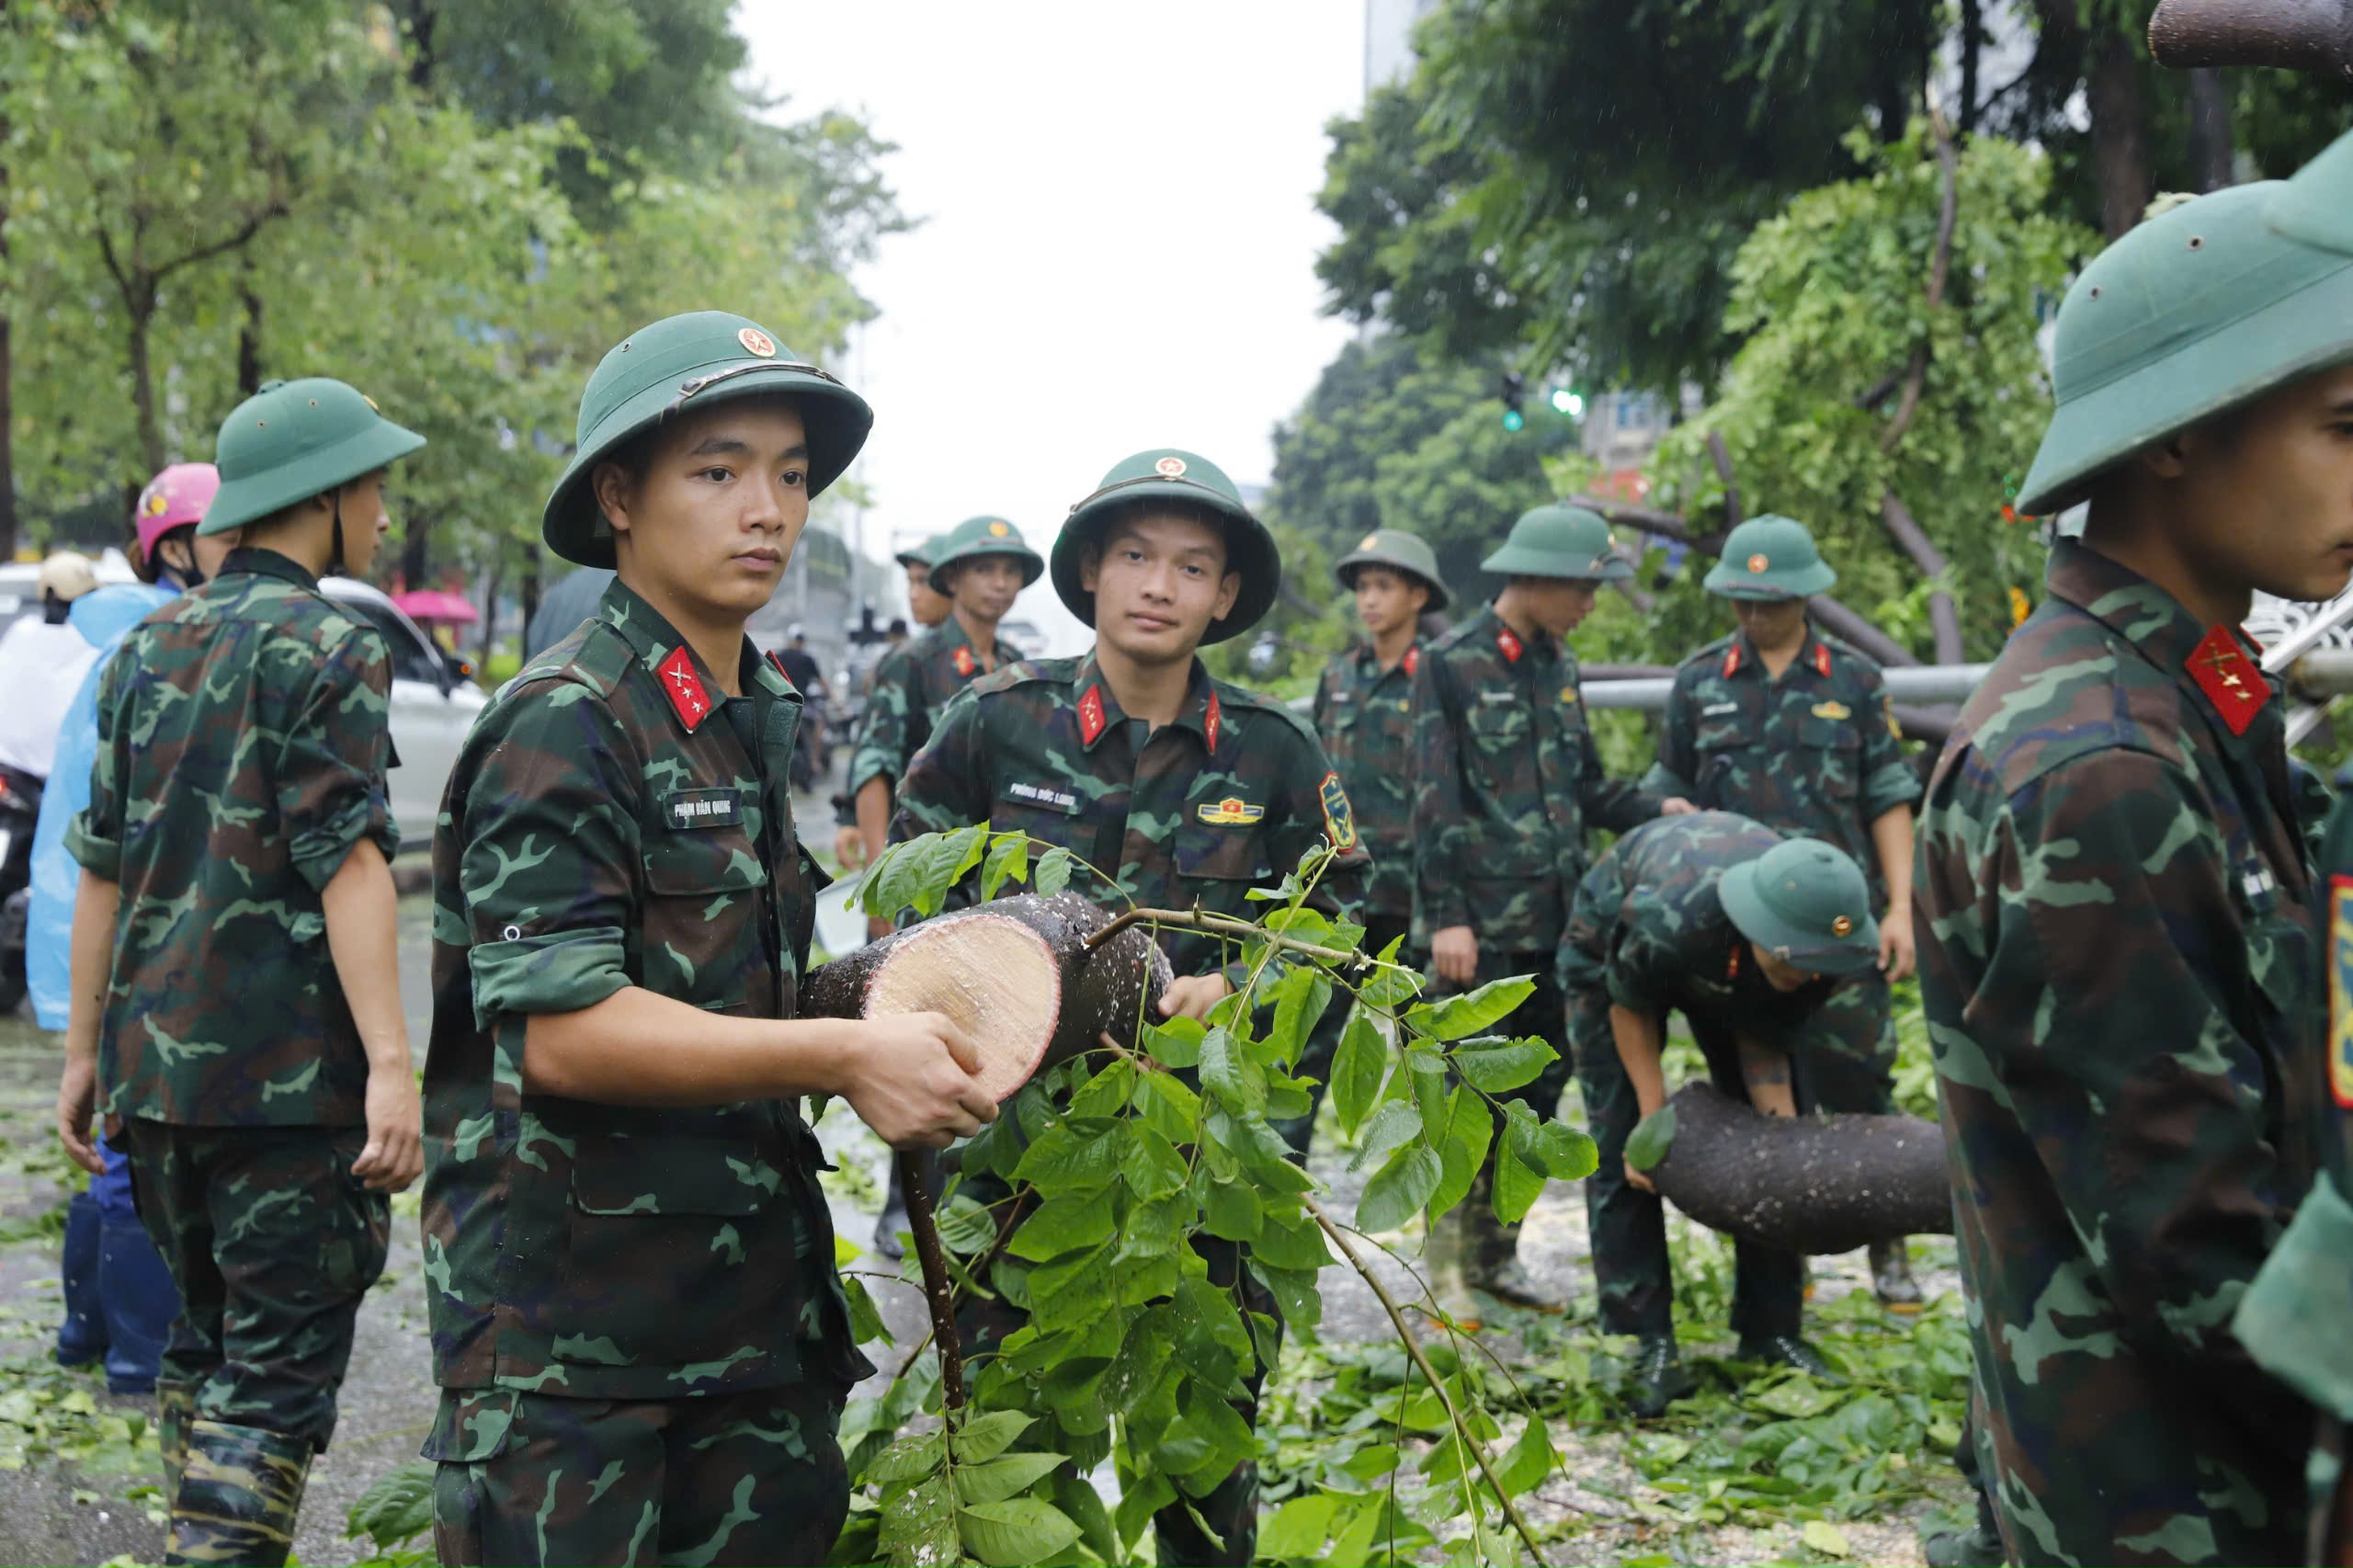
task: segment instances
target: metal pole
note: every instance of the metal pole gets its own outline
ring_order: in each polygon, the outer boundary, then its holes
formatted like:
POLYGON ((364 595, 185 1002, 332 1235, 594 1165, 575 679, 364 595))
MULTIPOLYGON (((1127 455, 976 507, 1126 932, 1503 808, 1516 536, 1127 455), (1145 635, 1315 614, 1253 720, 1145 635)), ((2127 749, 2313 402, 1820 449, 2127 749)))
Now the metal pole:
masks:
MULTIPOLYGON (((1896 703, 1918 706, 1949 705, 1964 701, 1984 680, 1992 668, 1989 664, 1888 667, 1882 673, 1888 694, 1896 703)), ((1658 711, 1665 708, 1673 684, 1671 676, 1586 681, 1582 687, 1586 705, 1592 709, 1614 709, 1658 711)))

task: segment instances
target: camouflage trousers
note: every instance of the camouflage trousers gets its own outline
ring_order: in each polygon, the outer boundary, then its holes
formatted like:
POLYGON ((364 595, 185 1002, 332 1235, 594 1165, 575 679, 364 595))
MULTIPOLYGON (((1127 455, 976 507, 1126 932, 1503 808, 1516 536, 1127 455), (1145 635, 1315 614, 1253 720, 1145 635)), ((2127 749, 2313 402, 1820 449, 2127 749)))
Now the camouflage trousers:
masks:
MULTIPOLYGON (((1165 1568, 1245 1568, 1254 1562, 1258 1517, 1259 1479, 1256 1461, 1245 1461, 1205 1496, 1189 1500, 1217 1539, 1213 1541, 1191 1518, 1184 1497, 1154 1513, 1156 1561, 1165 1568)), ((958 1309, 957 1320, 969 1378, 997 1346, 1029 1322, 1028 1312, 998 1296, 984 1300, 968 1297, 958 1309)), ((1280 1308, 1270 1292, 1243 1267, 1245 1247, 1204 1234, 1197 1235, 1194 1246, 1206 1264, 1209 1283, 1228 1290, 1240 1281, 1240 1307, 1281 1324, 1280 1308)), ((1245 1375, 1245 1397, 1232 1401, 1232 1408, 1256 1431, 1259 1398, 1267 1369, 1259 1366, 1245 1375)), ((995 1176, 970 1176, 958 1190, 985 1205, 997 1205, 1010 1196, 1010 1190, 995 1176)))
MULTIPOLYGON (((1313 1028, 1292 1075, 1312 1080, 1311 1108, 1305 1116, 1273 1123, 1303 1165, 1310 1146, 1315 1117, 1325 1093, 1340 1038, 1350 1009, 1350 997, 1336 989, 1335 997, 1313 1028)), ((1410 915, 1368 915, 1361 950, 1377 956, 1392 941, 1410 937, 1410 915)), ((1414 953, 1401 945, 1398 961, 1411 965, 1416 961, 1414 953)))
POLYGON ((195 1418, 269 1431, 325 1448, 335 1426, 337 1395, 349 1361, 358 1304, 383 1269, 390 1231, 389 1199, 350 1176, 366 1135, 358 1128, 193 1127, 135 1119, 126 1122, 119 1143, 129 1157, 139 1216, 165 1262, 184 1304, 162 1358, 158 1385, 194 1389, 195 1418))
POLYGON ((1893 1070, 1896 1054, 1890 986, 1882 974, 1874 969, 1838 986, 1802 1032, 1802 1053, 1813 1097, 1813 1108, 1830 1112, 1887 1114, 1893 1111, 1893 1070))
MULTIPOLYGON (((1665 1236, 1663 1199, 1627 1182, 1623 1167, 1626 1142, 1641 1119, 1637 1096, 1618 1055, 1605 988, 1577 986, 1567 995, 1577 1078, 1598 1156, 1597 1168, 1584 1185, 1603 1332, 1650 1338, 1672 1334, 1673 1283, 1665 1236)), ((1800 1255, 1734 1241, 1735 1281, 1730 1324, 1743 1341, 1799 1333, 1802 1315, 1803 1261, 1800 1255)), ((1716 1088, 1742 1104, 1748 1098, 1734 1037, 1722 1019, 1688 1019, 1716 1088)), ((1800 1109, 1813 1108, 1803 1059, 1800 1060, 1795 1093, 1800 1109)))
POLYGON ((826 1562, 847 1515, 849 1487, 846 1461, 835 1439, 847 1390, 831 1381, 667 1400, 610 1401, 506 1391, 447 1390, 424 1456, 437 1460, 433 1496, 436 1550, 441 1564, 815 1564, 826 1562))

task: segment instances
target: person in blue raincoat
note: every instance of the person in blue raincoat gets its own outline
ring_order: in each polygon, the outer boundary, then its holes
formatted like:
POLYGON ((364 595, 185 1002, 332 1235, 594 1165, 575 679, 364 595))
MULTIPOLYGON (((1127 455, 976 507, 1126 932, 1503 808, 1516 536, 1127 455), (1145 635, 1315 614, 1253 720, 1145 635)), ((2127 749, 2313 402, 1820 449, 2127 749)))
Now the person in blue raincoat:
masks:
MULTIPOLYGON (((136 568, 144 582, 102 586, 75 599, 67 621, 97 653, 64 714, 35 834, 27 941, 28 990, 40 1028, 63 1031, 69 1017, 69 942, 80 869, 64 846, 65 828, 88 801, 97 740, 97 698, 103 669, 128 631, 156 608, 205 581, 237 540, 233 534, 198 540, 194 531, 220 482, 211 463, 167 466, 148 483, 136 506, 136 568)), ((180 1305, 169 1275, 133 1210, 128 1167, 120 1153, 107 1145, 105 1172, 70 1204, 63 1263, 65 1315, 57 1337, 56 1359, 68 1367, 103 1358, 110 1392, 131 1394, 152 1391, 166 1337, 180 1305)))

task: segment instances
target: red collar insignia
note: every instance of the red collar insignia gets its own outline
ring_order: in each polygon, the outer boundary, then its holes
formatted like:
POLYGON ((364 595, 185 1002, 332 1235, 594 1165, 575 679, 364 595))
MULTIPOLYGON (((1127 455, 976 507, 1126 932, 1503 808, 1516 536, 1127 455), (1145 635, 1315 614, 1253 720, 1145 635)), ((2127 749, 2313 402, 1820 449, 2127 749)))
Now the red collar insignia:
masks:
POLYGON ((1725 978, 1728 983, 1736 981, 1740 972, 1742 954, 1742 949, 1745 945, 1745 940, 1736 940, 1729 955, 1729 960, 1725 978))
POLYGON ((2246 655, 2235 636, 2226 627, 2213 626, 2192 653, 2187 665, 2191 676, 2211 703, 2234 737, 2242 735, 2270 697, 2269 685, 2246 655))
POLYGON ((1419 653, 1418 645, 1408 648, 1402 662, 1403 668, 1409 677, 1417 674, 1419 653))
POLYGON ((1083 744, 1092 745, 1105 731, 1108 722, 1099 686, 1090 685, 1080 699, 1078 706, 1079 727, 1083 744))
POLYGON ((1496 644, 1508 662, 1516 664, 1521 656, 1524 650, 1522 642, 1506 625, 1498 629, 1495 639, 1496 644))
POLYGON ((978 669, 978 663, 969 646, 960 645, 954 652, 952 659, 953 666, 960 676, 969 677, 978 669))
POLYGON ((1728 649, 1722 668, 1722 676, 1729 677, 1735 674, 1742 665, 1739 642, 1735 642, 1728 649))
POLYGON ((781 662, 780 657, 776 651, 770 650, 767 655, 769 663, 784 681, 788 688, 797 692, 798 688, 781 662))
POLYGON ((685 644, 679 644, 657 667, 663 688, 680 722, 691 735, 711 710, 711 704, 696 671, 690 652, 685 644))
POLYGON ((1831 653, 1826 646, 1816 642, 1814 648, 1813 665, 1819 674, 1826 678, 1832 672, 1831 653))
POLYGON ((1221 727, 1221 709, 1217 692, 1212 688, 1209 694, 1204 721, 1204 733, 1208 751, 1212 757, 1217 750, 1221 727))

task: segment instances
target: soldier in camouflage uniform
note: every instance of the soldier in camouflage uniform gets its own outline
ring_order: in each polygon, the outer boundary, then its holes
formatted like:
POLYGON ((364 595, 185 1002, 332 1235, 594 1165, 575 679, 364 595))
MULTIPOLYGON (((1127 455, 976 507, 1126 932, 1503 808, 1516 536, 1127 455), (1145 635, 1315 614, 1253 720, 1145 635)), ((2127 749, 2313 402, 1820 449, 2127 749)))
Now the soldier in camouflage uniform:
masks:
MULTIPOLYGON (((1372 861, 1364 909, 1364 951, 1379 954, 1398 942, 1400 961, 1419 967, 1409 950, 1414 901, 1412 839, 1414 728, 1411 686, 1420 659, 1419 621, 1424 614, 1443 609, 1449 601, 1433 551, 1419 537, 1402 529, 1378 529, 1336 564, 1339 584, 1352 594, 1367 639, 1328 666, 1316 689, 1312 712, 1316 729, 1357 812, 1358 831, 1372 861)), ((1298 1071, 1314 1084, 1310 1112, 1279 1127, 1303 1161, 1347 1010, 1334 1006, 1318 1021, 1298 1071)))
MULTIPOLYGON (((1604 1331, 1637 1337, 1635 1410, 1655 1416, 1690 1386, 1680 1368, 1671 1315, 1672 1286, 1661 1201, 1624 1157, 1628 1137, 1667 1096, 1660 1068, 1667 1015, 1682 1013, 1721 1092, 1773 1115, 1808 1109, 1801 1054, 1844 978, 1871 971, 1880 952, 1870 888, 1851 857, 1814 838, 1790 838, 1748 817, 1711 810, 1644 824, 1613 846, 1578 887, 1561 958, 1579 1083, 1600 1160, 1585 1190, 1604 1331)), ((1803 1265, 1798 1256, 1736 1241, 1733 1323, 1743 1359, 1828 1371, 1800 1336, 1803 1265)))
POLYGON ((934 555, 944 544, 944 536, 934 535, 914 548, 897 552, 892 558, 905 571, 910 619, 916 627, 926 630, 943 623, 952 611, 952 601, 929 581, 934 555))
POLYGON ((153 613, 130 633, 102 676, 90 801, 69 827, 66 845, 84 869, 76 901, 72 1005, 59 1124, 70 1153, 95 1170, 86 1137, 96 1090, 129 1158, 136 1204, 184 1301, 156 1382, 169 1498, 168 1562, 278 1563, 288 1551, 311 1459, 331 1439, 358 1303, 381 1271, 389 1230, 388 1193, 409 1186, 420 1167, 417 1096, 396 974, 395 894, 387 861, 400 844, 388 800, 390 655, 380 634, 318 592, 319 573, 367 570, 384 528, 383 470, 424 443, 339 381, 270 382, 230 415, 217 443, 222 483, 197 531, 209 538, 245 530, 214 578, 153 613))
MULTIPOLYGON (((946 621, 952 608, 952 601, 930 585, 931 559, 943 546, 945 536, 935 535, 892 557, 904 569, 911 615, 916 626, 926 631, 946 621)), ((880 852, 885 834, 879 830, 870 843, 860 828, 854 789, 846 788, 830 799, 835 810, 835 859, 844 871, 863 868, 880 852)), ((870 699, 874 690, 905 683, 909 677, 904 667, 909 643, 904 622, 894 617, 889 648, 867 674, 864 696, 870 699)), ((887 829, 888 800, 883 802, 881 828, 887 829)))
MULTIPOLYGON (((1813 1017, 1802 1060, 1813 1105, 1829 1112, 1891 1113, 1895 1051, 1889 985, 1913 971, 1915 949, 1910 919, 1913 811, 1922 789, 1908 763, 1878 665, 1808 623, 1806 599, 1836 581, 1802 522, 1768 515, 1734 528, 1704 583, 1710 593, 1731 599, 1741 630, 1692 653, 1677 669, 1667 705, 1657 760, 1644 783, 1655 790, 1686 795, 1704 809, 1739 812, 1782 832, 1835 844, 1868 870, 1880 919, 1881 964, 1844 984, 1813 1017)), ((1875 1292, 1893 1311, 1916 1312, 1923 1302, 1900 1239, 1869 1249, 1875 1292)))
MULTIPOLYGON (((2257 1362, 2305 1397, 2320 1415, 2319 1442, 2306 1471, 2313 1485, 2308 1562, 2342 1563, 2353 1553, 2353 1466, 2347 1465, 2348 1424, 2353 1424, 2353 1354, 2344 1329, 2353 1319, 2353 767, 2340 773, 2317 862, 2325 941, 2321 954, 2327 1010, 2324 1050, 2306 1062, 2302 1096, 2316 1115, 2319 1177, 2238 1308, 2234 1332, 2257 1362)), ((2248 417, 2274 437, 2303 413, 2307 430, 2332 434, 2333 441, 2302 444, 2281 478, 2305 499, 2263 514, 2298 537, 2346 538, 2353 528, 2353 136, 2347 136, 2313 161, 2275 197, 2265 216, 2300 251, 2317 249, 2338 258, 2294 346, 2326 372, 2296 380, 2248 417)))
MULTIPOLYGON (((1416 890, 1439 982, 1462 991, 1515 974, 1533 976, 1537 989, 1495 1032, 1545 1040, 1560 1054, 1537 1081, 1517 1093, 1540 1119, 1552 1117, 1573 1068, 1557 973, 1559 944, 1585 860, 1587 826, 1624 831, 1667 810, 1688 811, 1688 804, 1605 776, 1583 709, 1576 663, 1563 639, 1590 610, 1599 583, 1631 576, 1601 517, 1584 508, 1552 504, 1526 513, 1482 567, 1508 580, 1498 598, 1423 652, 1414 680, 1416 772, 1413 835, 1416 890)), ((1439 1303, 1456 1319, 1475 1324, 1480 1312, 1466 1285, 1512 1304, 1557 1310, 1562 1305, 1528 1277, 1517 1256, 1518 1228, 1495 1220, 1483 1173, 1479 1185, 1430 1240, 1439 1303)))
POLYGON ((2052 373, 2058 405, 2017 505, 2045 516, 2087 500, 2083 536, 2054 544, 2046 597, 1967 705, 1928 786, 1915 882, 1923 979, 1951 1165, 1961 1272, 1972 1300, 1979 1453, 2010 1562, 2289 1562, 2304 1550, 2307 1414, 2251 1356, 2343 1354, 2344 1312, 2315 1316, 2286 1345, 2233 1332, 2233 1312, 2313 1182, 2323 1070, 2313 878, 2284 746, 2281 706, 2238 628, 2256 591, 2315 601, 2345 588, 2353 553, 2353 156, 2341 144, 2296 186, 2248 184, 2188 200, 2123 235, 2076 278, 2058 314, 2052 373))
MULTIPOLYGON (((986 822, 1067 849, 1112 878, 1134 903, 1254 918, 1248 890, 1278 882, 1311 849, 1326 844, 1345 852, 1330 865, 1314 901, 1329 914, 1354 917, 1366 866, 1347 790, 1311 729, 1283 705, 1209 676, 1195 651, 1247 631, 1271 606, 1282 570, 1277 545, 1221 471, 1192 452, 1161 448, 1124 460, 1073 510, 1055 543, 1051 568, 1059 597, 1098 638, 1084 658, 1018 663, 974 682, 948 710, 902 785, 894 837, 986 822)), ((1161 1563, 1250 1563, 1256 1534, 1256 1466, 1246 1463, 1193 1504, 1219 1540, 1203 1533, 1179 1498, 1154 1517, 1161 1563)), ((1161 937, 1176 975, 1162 1010, 1198 1018, 1232 990, 1222 945, 1207 934, 1170 931, 1161 937)), ((1277 1316, 1274 1298, 1240 1268, 1243 1248, 1225 1243, 1203 1245, 1212 1283, 1239 1290, 1249 1310, 1277 1316)), ((1021 1325, 1021 1315, 1002 1306, 972 1312, 975 1344, 993 1345, 1021 1325)), ((968 1179, 963 1190, 987 1203, 1006 1196, 992 1180, 968 1179)), ((1254 1424, 1261 1369, 1235 1407, 1254 1424)))
POLYGON ((802 1094, 840 1095, 890 1144, 938 1147, 995 1116, 971 1078, 970 1042, 937 1014, 857 1022, 793 1019, 821 878, 794 836, 787 781, 801 696, 743 630, 777 587, 814 495, 839 474, 863 442, 871 417, 862 400, 744 318, 712 311, 647 325, 605 357, 584 392, 574 458, 546 504, 542 534, 560 557, 619 570, 595 617, 532 661, 483 710, 453 769, 435 844, 434 1028, 426 1076, 429 1165, 423 1223, 438 1413, 422 1452, 435 1462, 436 1545, 443 1563, 822 1562, 847 1516, 847 1472, 835 1436, 847 1386, 870 1369, 852 1343, 802 1094))

